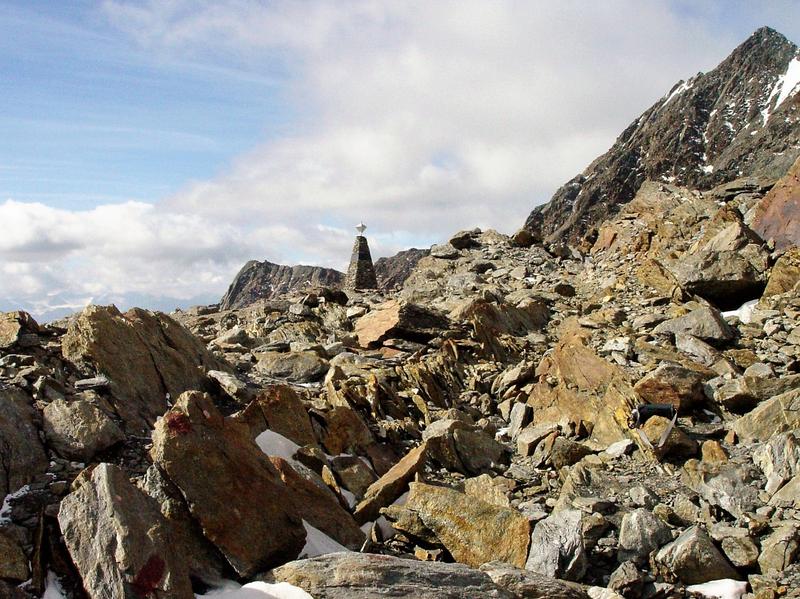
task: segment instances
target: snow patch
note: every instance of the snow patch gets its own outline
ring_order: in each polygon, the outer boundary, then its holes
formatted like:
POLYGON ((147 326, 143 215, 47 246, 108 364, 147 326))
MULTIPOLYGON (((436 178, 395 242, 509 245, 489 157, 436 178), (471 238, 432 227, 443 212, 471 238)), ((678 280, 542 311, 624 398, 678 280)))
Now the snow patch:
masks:
POLYGON ((692 79, 681 83, 677 86, 675 88, 663 102, 662 107, 667 105, 674 97, 686 91, 692 87, 694 82, 692 79))
POLYGON ((711 165, 700 166, 700 170, 707 174, 710 174, 714 172, 714 167, 715 166, 711 165))
POLYGON ((48 571, 46 579, 46 584, 42 599, 66 599, 64 591, 55 573, 51 571, 48 571))
POLYGON ((311 595, 300 588, 285 582, 275 583, 253 582, 240 586, 232 581, 225 581, 220 587, 203 595, 194 595, 198 599, 208 598, 221 599, 314 599, 311 595))
POLYGON ((269 456, 273 456, 280 457, 292 464, 296 463, 293 457, 300 448, 300 446, 289 439, 271 430, 265 430, 256 437, 255 441, 262 452, 269 456))
POLYGON ((705 597, 713 599, 740 599, 746 591, 747 586, 747 582, 738 581, 731 579, 720 579, 700 584, 688 586, 686 590, 697 593, 705 597))
POLYGON ((795 57, 790 62, 785 73, 778 77, 767 99, 765 107, 762 111, 763 124, 766 124, 772 112, 771 106, 773 98, 777 95, 774 108, 775 111, 789 96, 793 94, 800 83, 800 58, 795 57))
POLYGON ((351 551, 321 531, 315 528, 303 520, 303 524, 307 534, 306 543, 297 559, 310 558, 331 553, 346 552, 351 551))
POLYGON ((751 300, 746 302, 736 310, 727 311, 722 313, 723 318, 736 317, 744 324, 750 324, 752 320, 752 314, 759 300, 751 300))

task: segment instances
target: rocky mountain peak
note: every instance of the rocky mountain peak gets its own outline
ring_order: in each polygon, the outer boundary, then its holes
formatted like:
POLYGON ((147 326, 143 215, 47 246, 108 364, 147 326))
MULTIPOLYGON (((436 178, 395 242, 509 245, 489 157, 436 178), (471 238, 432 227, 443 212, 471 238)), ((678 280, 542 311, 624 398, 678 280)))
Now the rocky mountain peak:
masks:
POLYGON ((535 208, 526 221, 526 228, 543 237, 554 239, 566 236, 574 242, 587 235, 592 236, 598 224, 632 199, 645 180, 662 181, 699 189, 709 189, 737 178, 756 175, 776 180, 786 173, 800 153, 800 110, 797 92, 800 87, 800 60, 797 46, 773 29, 763 27, 755 32, 712 71, 681 81, 624 130, 610 149, 557 191, 549 203, 535 208))

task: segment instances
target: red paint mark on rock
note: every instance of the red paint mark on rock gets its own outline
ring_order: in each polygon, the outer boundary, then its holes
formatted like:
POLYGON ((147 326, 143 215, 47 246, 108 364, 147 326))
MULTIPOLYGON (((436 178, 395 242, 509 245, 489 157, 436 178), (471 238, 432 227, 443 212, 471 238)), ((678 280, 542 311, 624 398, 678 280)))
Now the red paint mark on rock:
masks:
POLYGON ((139 597, 146 598, 153 594, 158 588, 165 571, 165 563, 163 559, 156 555, 152 555, 138 573, 131 584, 134 591, 139 597))
POLYGON ((190 433, 192 429, 191 422, 187 416, 179 412, 170 412, 165 417, 167 428, 174 435, 190 433))

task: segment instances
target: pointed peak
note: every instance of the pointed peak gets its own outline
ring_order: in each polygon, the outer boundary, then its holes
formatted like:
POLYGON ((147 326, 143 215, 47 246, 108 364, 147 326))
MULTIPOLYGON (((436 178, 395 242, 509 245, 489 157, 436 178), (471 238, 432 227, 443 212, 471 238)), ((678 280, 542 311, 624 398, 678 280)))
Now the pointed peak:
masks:
POLYGON ((733 52, 735 53, 738 51, 748 51, 748 50, 766 47, 775 48, 785 47, 796 48, 795 44, 779 32, 772 28, 767 26, 763 26, 755 31, 733 52))

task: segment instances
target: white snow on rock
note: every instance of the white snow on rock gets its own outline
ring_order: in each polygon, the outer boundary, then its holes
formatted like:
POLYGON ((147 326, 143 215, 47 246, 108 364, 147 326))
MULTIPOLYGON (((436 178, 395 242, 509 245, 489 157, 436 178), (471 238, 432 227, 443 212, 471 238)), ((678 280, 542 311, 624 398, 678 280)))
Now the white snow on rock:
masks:
POLYGON ((46 580, 46 584, 42 599, 66 599, 63 589, 55 573, 48 571, 46 580))
POLYGON ((752 320, 752 314, 759 300, 752 300, 747 302, 746 302, 736 310, 722 312, 723 318, 736 317, 744 324, 750 324, 752 320))
POLYGON ((688 81, 682 82, 671 92, 662 105, 662 107, 669 103, 674 97, 691 88, 694 82, 693 79, 689 79, 688 81))
POLYGON ((313 599, 313 597, 302 589, 293 585, 284 582, 278 583, 253 582, 240 586, 236 582, 227 581, 218 588, 203 595, 194 595, 198 599, 208 598, 221 599, 313 599))
POLYGON ((350 550, 321 531, 313 527, 304 520, 303 524, 306 530, 307 536, 305 545, 301 551, 298 559, 309 558, 331 553, 346 552, 350 550))
POLYGON ((293 457, 300 446, 289 439, 271 430, 265 430, 256 437, 255 442, 264 454, 271 456, 275 456, 280 457, 293 464, 295 463, 293 457))
POLYGON ((746 591, 747 586, 747 582, 732 580, 734 579, 719 579, 721 580, 710 581, 702 584, 692 585, 687 587, 687 591, 694 592, 711 599, 740 599, 746 591))
POLYGON ((30 488, 29 485, 25 485, 15 491, 5 496, 1 507, 0 508, 0 525, 10 523, 11 507, 11 501, 20 498, 29 492, 30 488))
POLYGON ((765 107, 762 111, 763 121, 765 125, 771 114, 771 107, 772 100, 777 94, 777 99, 775 103, 774 110, 776 110, 789 96, 793 94, 800 83, 800 58, 792 58, 785 73, 778 77, 767 99, 765 107))

